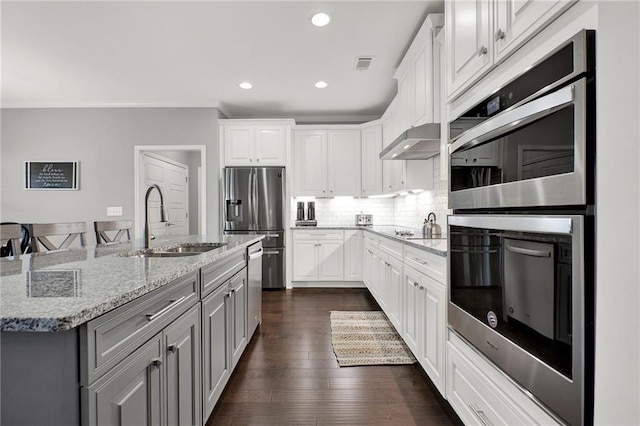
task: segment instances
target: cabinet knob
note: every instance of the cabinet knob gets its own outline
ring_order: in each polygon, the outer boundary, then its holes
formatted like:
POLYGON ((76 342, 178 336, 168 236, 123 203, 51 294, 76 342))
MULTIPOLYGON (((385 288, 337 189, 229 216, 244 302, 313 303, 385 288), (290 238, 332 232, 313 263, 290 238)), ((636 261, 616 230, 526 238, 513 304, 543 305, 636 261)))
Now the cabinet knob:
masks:
POLYGON ((159 368, 162 363, 162 360, 160 358, 156 358, 151 361, 151 366, 156 367, 154 368, 159 368))
POLYGON ((468 158, 465 158, 465 162, 468 162, 468 158))
POLYGON ((321 192, 326 193, 326 191, 324 190, 321 192))
POLYGON ((488 51, 486 47, 485 46, 481 46, 478 50, 478 54, 479 56, 487 54, 488 51))
POLYGON ((252 158, 249 158, 249 161, 252 162, 252 158))
POLYGON ((471 161, 476 162, 477 160, 477 158, 473 158, 473 160, 471 161))
POLYGON ((174 344, 172 344, 168 346, 167 349, 169 352, 174 353, 177 351, 177 346, 174 344))
POLYGON ((256 162, 259 162, 259 159, 256 159, 256 162))
POLYGON ((401 181, 401 183, 403 186, 405 182, 403 181, 401 181))
POLYGON ((416 287, 420 284, 416 281, 415 280, 413 284, 414 286, 415 287, 416 287))
POLYGON ((501 40, 505 38, 505 33, 500 29, 499 28, 495 34, 495 41, 497 41, 501 40))
POLYGON ((367 191, 364 189, 362 189, 363 194, 365 192, 367 191))

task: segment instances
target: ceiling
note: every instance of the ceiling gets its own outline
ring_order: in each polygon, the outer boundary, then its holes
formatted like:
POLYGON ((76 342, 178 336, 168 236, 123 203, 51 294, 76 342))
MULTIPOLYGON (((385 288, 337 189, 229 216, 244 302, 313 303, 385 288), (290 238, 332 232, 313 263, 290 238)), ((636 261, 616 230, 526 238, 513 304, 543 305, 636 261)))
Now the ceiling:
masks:
POLYGON ((101 1, 39 2, 3 0, 1 6, 2 90, 1 101, 3 107, 218 107, 230 118, 291 117, 300 122, 360 122, 379 118, 396 93, 396 81, 391 77, 427 14, 443 11, 443 0, 415 1, 279 1, 193 1, 101 1), (321 29, 310 24, 310 16, 317 11, 329 12, 333 20, 321 29), (354 70, 356 57, 361 55, 375 56, 369 71, 354 70), (252 82, 253 90, 243 90, 237 86, 242 81, 252 82), (318 90, 313 84, 319 80, 327 81, 328 88, 318 90))

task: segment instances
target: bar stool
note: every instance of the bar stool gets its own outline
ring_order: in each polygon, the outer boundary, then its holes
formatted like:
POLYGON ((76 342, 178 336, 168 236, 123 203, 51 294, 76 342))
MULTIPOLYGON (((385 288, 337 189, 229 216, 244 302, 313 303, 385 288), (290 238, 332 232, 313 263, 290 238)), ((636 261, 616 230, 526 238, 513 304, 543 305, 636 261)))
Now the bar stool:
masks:
POLYGON ((12 256, 17 259, 22 253, 21 245, 20 241, 22 233, 22 228, 20 224, 0 224, 0 245, 4 246, 4 244, 8 242, 7 247, 11 250, 5 255, 12 256))
POLYGON ((113 244, 126 242, 131 240, 132 221, 124 220, 126 221, 94 221, 94 227, 96 238, 97 245, 108 244, 113 244), (115 236, 111 237, 106 232, 115 232, 115 236))
POLYGON ((71 243, 79 237, 79 247, 84 247, 86 238, 87 227, 85 222, 72 222, 68 223, 29 224, 29 230, 31 237, 31 247, 33 252, 50 251, 66 249, 70 247, 71 243), (58 247, 47 238, 51 236, 66 236, 58 247))

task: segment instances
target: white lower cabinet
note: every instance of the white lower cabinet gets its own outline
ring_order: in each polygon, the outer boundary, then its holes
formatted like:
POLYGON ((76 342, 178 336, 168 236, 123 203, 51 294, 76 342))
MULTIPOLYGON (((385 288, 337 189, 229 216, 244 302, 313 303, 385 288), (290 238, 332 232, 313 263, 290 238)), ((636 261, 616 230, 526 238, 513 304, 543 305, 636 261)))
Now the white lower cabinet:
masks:
POLYGON ((404 339, 416 358, 439 390, 444 394, 445 358, 445 343, 446 321, 445 311, 446 303, 446 291, 444 285, 405 264, 404 271, 404 296, 405 316, 404 339))
POLYGON ((345 279, 344 268, 344 234, 342 230, 306 230, 302 231, 296 230, 293 234, 293 281, 342 281, 345 279))
POLYGON ((365 244, 363 254, 364 258, 363 263, 363 282, 376 300, 379 298, 378 289, 378 277, 376 271, 377 266, 379 262, 378 249, 378 240, 367 236, 364 236, 365 244))
POLYGON ((385 239, 380 241, 379 252, 379 268, 378 272, 379 282, 379 303, 385 312, 387 316, 398 332, 402 333, 402 294, 403 264, 402 266, 403 244, 385 239))
POLYGON ((344 281, 363 281, 363 263, 362 259, 363 241, 363 231, 357 230, 344 230, 344 281))
POLYGON ((465 424, 522 425, 554 425, 559 424, 556 420, 536 404, 503 373, 481 356, 465 342, 454 333, 449 333, 449 340, 447 344, 447 387, 446 396, 450 404, 465 424))

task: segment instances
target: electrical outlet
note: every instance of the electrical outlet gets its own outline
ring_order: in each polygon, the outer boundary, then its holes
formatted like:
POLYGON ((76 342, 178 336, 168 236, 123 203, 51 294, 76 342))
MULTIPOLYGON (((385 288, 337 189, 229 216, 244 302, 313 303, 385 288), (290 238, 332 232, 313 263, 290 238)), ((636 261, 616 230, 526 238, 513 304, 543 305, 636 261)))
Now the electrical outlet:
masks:
POLYGON ((107 216, 122 216, 123 214, 123 208, 121 207, 107 207, 107 216))

